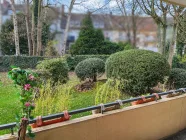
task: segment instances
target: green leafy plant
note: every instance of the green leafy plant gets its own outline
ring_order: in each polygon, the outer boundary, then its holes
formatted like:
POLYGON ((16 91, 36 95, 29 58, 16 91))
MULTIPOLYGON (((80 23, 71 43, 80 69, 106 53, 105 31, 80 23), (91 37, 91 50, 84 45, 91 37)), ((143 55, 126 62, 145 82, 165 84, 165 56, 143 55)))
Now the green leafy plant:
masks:
POLYGON ((50 79, 53 85, 58 82, 62 83, 66 83, 67 82, 69 78, 68 77, 68 65, 65 59, 63 58, 54 58, 56 59, 45 60, 40 62, 37 66, 37 68, 40 72, 42 77, 47 80, 50 79))
POLYGON ((125 50, 129 50, 134 48, 130 43, 126 42, 125 43, 123 42, 118 42, 118 45, 125 50))
POLYGON ((88 58, 99 58, 103 60, 105 62, 109 56, 110 55, 76 55, 74 56, 66 56, 66 60, 68 64, 70 70, 74 70, 78 63, 79 63, 84 60, 88 58))
POLYGON ((43 116, 52 114, 59 113, 65 110, 69 109, 70 99, 70 93, 72 89, 73 85, 72 87, 70 84, 61 85, 59 82, 54 88, 50 81, 46 81, 48 82, 43 86, 40 89, 38 98, 35 99, 35 102, 36 106, 34 112, 34 116, 43 116))
POLYGON ((167 84, 168 88, 168 89, 172 89, 185 88, 186 86, 186 71, 185 69, 175 68, 171 70, 168 80, 167 84))
POLYGON ((104 61, 98 58, 87 58, 89 59, 84 59, 86 60, 82 61, 76 66, 75 71, 75 72, 77 76, 80 80, 85 80, 87 78, 94 80, 92 81, 97 81, 97 77, 103 75, 103 74, 105 71, 105 65, 104 61))
POLYGON ((116 43, 109 41, 106 40, 105 42, 104 40, 101 46, 100 45, 98 50, 99 54, 107 54, 107 55, 115 53, 119 51, 125 50, 124 49, 124 47, 119 45, 116 43))
POLYGON ((45 56, 50 56, 48 57, 53 56, 59 56, 59 55, 55 47, 53 46, 57 44, 57 41, 53 40, 54 41, 49 41, 47 44, 47 46, 45 52, 45 56))
POLYGON ((148 93, 149 90, 155 86, 160 82, 160 83, 164 81, 164 77, 169 75, 170 67, 167 61, 163 56, 158 53, 152 52, 153 51, 141 50, 133 50, 135 49, 116 53, 112 55, 107 59, 106 64, 106 73, 108 78, 119 79, 122 84, 122 90, 126 93, 127 93, 131 96, 138 96, 144 93, 148 93))
POLYGON ((28 132, 27 135, 28 136, 32 138, 35 136, 32 132, 30 127, 28 127, 28 123, 29 119, 33 119, 33 118, 32 114, 31 114, 35 107, 34 100, 34 94, 36 90, 37 87, 39 87, 37 74, 33 73, 34 72, 24 70, 16 67, 15 67, 10 71, 8 73, 9 78, 13 80, 15 85, 17 85, 21 90, 21 92, 19 94, 20 102, 22 103, 22 107, 21 116, 20 116, 17 114, 16 120, 17 118, 19 128, 18 135, 18 140, 24 140, 26 135, 26 128, 28 132))
POLYGON ((101 103, 106 103, 114 101, 118 99, 120 99, 121 95, 121 93, 119 89, 120 83, 120 81, 118 80, 108 79, 106 83, 105 83, 98 89, 97 90, 95 100, 95 104, 97 105, 101 103))

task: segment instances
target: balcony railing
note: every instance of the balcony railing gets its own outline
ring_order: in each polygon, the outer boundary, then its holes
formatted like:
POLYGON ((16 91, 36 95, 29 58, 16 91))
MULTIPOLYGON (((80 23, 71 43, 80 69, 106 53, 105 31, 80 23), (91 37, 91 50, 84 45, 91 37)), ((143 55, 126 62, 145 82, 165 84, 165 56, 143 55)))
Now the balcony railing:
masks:
MULTIPOLYGON (((153 94, 146 96, 142 97, 138 97, 125 100, 121 100, 120 102, 117 101, 105 104, 94 106, 89 107, 75 110, 69 111, 69 115, 72 115, 85 112, 90 111, 96 110, 99 109, 101 110, 104 105, 105 108, 110 107, 117 105, 120 105, 120 103, 125 104, 125 103, 129 103, 135 101, 140 100, 145 98, 146 99, 154 97, 156 98, 156 95, 154 94, 153 94)), ((14 122, 15 123, 3 124, 5 125, 0 125, 0 130, 3 130, 10 129, 12 135, 14 135, 14 131, 13 131, 14 129, 12 128, 16 127, 16 123, 14 122)), ((182 89, 173 90, 166 92, 158 93, 158 94, 160 97, 164 95, 173 94, 180 92, 185 93, 186 93, 186 88, 180 88, 182 89)), ((57 113, 59 114, 54 114, 46 116, 43 116, 42 119, 44 121, 58 118, 63 117, 64 117, 64 113, 57 113)), ((31 124, 36 123, 36 119, 32 119, 34 120, 29 120, 29 124, 31 124)), ((102 113, 104 112, 102 111, 101 111, 102 113)))

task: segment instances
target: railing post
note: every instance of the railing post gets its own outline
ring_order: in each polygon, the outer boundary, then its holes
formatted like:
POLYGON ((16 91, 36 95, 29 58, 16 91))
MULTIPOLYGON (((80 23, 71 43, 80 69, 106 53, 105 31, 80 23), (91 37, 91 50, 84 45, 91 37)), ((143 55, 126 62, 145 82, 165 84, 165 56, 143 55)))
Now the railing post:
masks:
POLYGON ((11 135, 14 135, 14 131, 13 127, 9 130, 11 130, 11 135))

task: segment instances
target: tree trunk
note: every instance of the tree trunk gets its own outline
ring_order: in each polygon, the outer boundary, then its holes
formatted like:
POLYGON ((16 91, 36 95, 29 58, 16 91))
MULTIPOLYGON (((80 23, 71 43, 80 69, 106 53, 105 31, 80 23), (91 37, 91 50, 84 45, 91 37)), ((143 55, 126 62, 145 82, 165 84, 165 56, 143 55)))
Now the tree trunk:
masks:
MULTIPOLYGON (((32 46, 33 50, 32 55, 35 56, 36 54, 36 49, 35 36, 35 22, 34 11, 32 8, 32 29, 31 34, 32 42, 32 46)), ((34 5, 34 4, 33 3, 33 5, 34 5)))
POLYGON ((160 32, 159 36, 160 34, 159 39, 160 37, 159 41, 161 41, 160 44, 160 55, 161 53, 164 57, 166 54, 166 33, 167 27, 163 25, 160 25, 160 30, 159 28, 160 32))
POLYGON ((136 48, 136 40, 137 28, 136 21, 136 17, 134 13, 134 11, 132 11, 132 25, 133 29, 132 27, 133 35, 133 47, 136 48))
POLYGON ((68 12, 68 14, 66 26, 64 34, 64 38, 62 48, 62 52, 61 52, 63 56, 66 52, 66 46, 67 48, 66 44, 67 46, 67 41, 69 29, 70 24, 71 14, 73 7, 73 6, 75 2, 75 0, 71 0, 71 2, 68 12))
POLYGON ((11 0, 11 5, 13 13, 13 17, 14 29, 15 45, 16 54, 17 56, 20 55, 19 39, 18 27, 17 23, 18 25, 17 21, 18 23, 17 18, 15 7, 15 3, 14 0, 11 0))
POLYGON ((39 0, 38 11, 38 21, 37 25, 38 23, 37 28, 37 55, 40 56, 41 55, 42 43, 42 23, 41 18, 42 20, 41 15, 41 10, 42 4, 42 0, 39 0))
POLYGON ((31 40, 30 32, 29 19, 30 14, 29 13, 29 0, 26 0, 25 3, 25 8, 26 14, 25 19, 26 23, 27 35, 28 44, 29 54, 30 57, 32 55, 32 51, 31 40))
POLYGON ((33 50, 33 55, 36 55, 37 48, 36 43, 36 31, 37 27, 36 29, 37 25, 38 15, 38 0, 33 0, 33 4, 32 15, 32 31, 31 32, 32 44, 33 48, 32 46, 33 50))
POLYGON ((162 32, 162 45, 163 49, 162 47, 163 53, 163 55, 166 56, 166 39, 167 31, 166 33, 167 29, 167 15, 166 11, 164 11, 163 18, 162 32))
POLYGON ((160 23, 156 25, 158 25, 157 37, 158 41, 158 51, 161 55, 163 51, 162 50, 161 37, 161 24, 160 23))
POLYGON ((18 137, 17 140, 25 140, 26 138, 26 133, 28 122, 28 120, 22 120, 20 126, 18 133, 18 137))
POLYGON ((97 82, 97 75, 95 73, 93 77, 93 82, 97 82))
POLYGON ((171 43, 169 50, 169 56, 168 61, 170 65, 171 69, 172 67, 172 62, 176 47, 176 43, 177 33, 177 26, 178 25, 174 24, 173 29, 173 35, 171 43))
POLYGON ((36 55, 36 49, 35 36, 35 23, 33 19, 32 20, 32 31, 31 32, 32 44, 33 48, 32 46, 33 50, 32 55, 36 55))
POLYGON ((166 53, 166 33, 167 29, 166 25, 161 27, 163 28, 162 31, 162 46, 163 54, 165 57, 166 53))

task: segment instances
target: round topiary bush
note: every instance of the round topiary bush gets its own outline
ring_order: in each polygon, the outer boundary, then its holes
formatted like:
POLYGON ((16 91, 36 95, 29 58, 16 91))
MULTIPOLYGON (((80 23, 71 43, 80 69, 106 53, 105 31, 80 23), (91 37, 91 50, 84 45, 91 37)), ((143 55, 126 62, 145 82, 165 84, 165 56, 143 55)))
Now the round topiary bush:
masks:
POLYGON ((185 69, 175 68, 171 70, 168 80, 167 84, 169 89, 173 89, 184 88, 186 87, 186 71, 185 69))
POLYGON ((37 69, 40 71, 42 76, 46 79, 50 79, 53 84, 58 83, 56 82, 65 83, 68 81, 68 65, 65 59, 63 58, 56 58, 54 59, 46 60, 42 61, 37 65, 37 69))
POLYGON ((127 50, 129 51, 124 51, 116 53, 112 55, 107 59, 106 64, 106 73, 108 78, 115 78, 120 80, 122 84, 121 87, 123 91, 132 96, 137 96, 145 93, 149 91, 150 89, 158 84, 158 82, 163 82, 165 76, 168 76, 170 69, 170 67, 167 61, 161 54, 146 50, 127 50))
POLYGON ((105 62, 102 60, 98 58, 89 58, 87 59, 86 59, 82 61, 76 66, 75 71, 75 72, 77 76, 80 80, 85 80, 87 78, 94 80, 92 81, 97 81, 97 77, 99 76, 103 76, 102 75, 105 71, 105 62))

